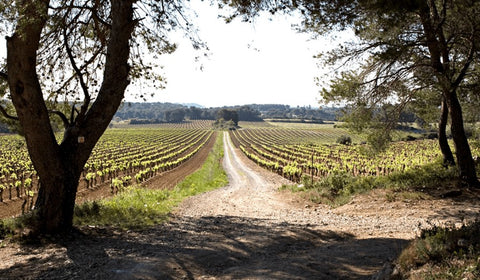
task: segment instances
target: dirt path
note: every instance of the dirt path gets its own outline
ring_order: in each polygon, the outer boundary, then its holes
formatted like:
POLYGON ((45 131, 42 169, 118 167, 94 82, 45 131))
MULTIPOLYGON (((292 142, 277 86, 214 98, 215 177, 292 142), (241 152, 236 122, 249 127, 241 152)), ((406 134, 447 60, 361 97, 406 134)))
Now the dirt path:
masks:
POLYGON ((397 256, 409 239, 414 237, 419 223, 427 220, 458 222, 458 216, 472 215, 480 211, 475 201, 458 203, 451 200, 405 201, 388 202, 381 191, 357 198, 352 203, 334 210, 322 205, 311 205, 289 193, 276 191, 280 184, 286 180, 262 169, 253 164, 234 148, 225 133, 225 151, 224 166, 229 175, 230 184, 226 187, 187 199, 173 215, 170 222, 145 231, 116 232, 110 229, 87 228, 77 233, 71 238, 41 247, 10 245, 0 249, 0 279, 15 279, 19 278, 36 279, 128 279, 369 279, 389 261, 397 256))

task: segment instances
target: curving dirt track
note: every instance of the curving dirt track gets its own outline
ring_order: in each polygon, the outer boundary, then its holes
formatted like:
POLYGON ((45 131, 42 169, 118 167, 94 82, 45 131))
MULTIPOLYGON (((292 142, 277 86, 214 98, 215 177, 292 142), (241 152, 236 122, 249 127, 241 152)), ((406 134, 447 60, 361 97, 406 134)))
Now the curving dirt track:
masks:
POLYGON ((170 222, 142 231, 117 231, 106 228, 84 228, 65 239, 58 239, 52 243, 36 246, 9 244, 0 249, 0 279, 103 279, 107 278, 116 279, 370 279, 394 258, 415 234, 419 223, 431 219, 454 222, 459 213, 477 213, 480 209, 473 200, 471 204, 457 204, 450 200, 438 200, 414 202, 405 201, 389 202, 381 192, 360 197, 344 207, 333 209, 320 205, 312 205, 290 193, 276 191, 285 179, 261 169, 246 159, 231 143, 225 133, 225 151, 224 166, 231 182, 226 187, 187 199, 174 213, 170 222))

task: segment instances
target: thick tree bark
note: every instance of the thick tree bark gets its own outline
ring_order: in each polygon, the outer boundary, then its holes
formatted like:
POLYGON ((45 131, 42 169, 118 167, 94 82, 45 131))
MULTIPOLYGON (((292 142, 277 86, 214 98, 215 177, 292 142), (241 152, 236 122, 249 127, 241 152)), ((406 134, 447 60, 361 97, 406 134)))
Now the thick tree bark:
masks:
POLYGON ((438 17, 434 1, 429 0, 420 2, 419 16, 424 30, 426 43, 430 54, 430 60, 434 75, 436 76, 442 89, 442 97, 447 105, 449 113, 451 117, 451 130, 456 152, 456 157, 461 179, 466 186, 478 186, 479 184, 472 155, 468 141, 465 133, 461 106, 458 99, 456 91, 461 79, 464 78, 465 72, 471 61, 467 60, 459 72, 458 77, 454 77, 456 70, 451 68, 449 48, 443 32, 441 24, 436 17, 438 17))
POLYGON ((36 53, 38 49, 41 33, 48 16, 48 1, 31 0, 23 2, 25 9, 21 9, 23 18, 35 20, 20 20, 13 36, 7 39, 7 60, 8 80, 13 103, 17 112, 20 123, 24 129, 27 146, 32 162, 40 179, 40 188, 35 208, 36 222, 36 229, 41 232, 62 232, 70 230, 72 226, 74 205, 80 174, 95 145, 108 126, 123 98, 125 89, 129 83, 128 78, 129 41, 134 27, 132 1, 120 0, 112 0, 111 15, 112 27, 107 48, 103 83, 95 102, 86 114, 66 128, 64 138, 61 144, 57 144, 52 128, 40 85, 36 72, 36 53), (83 136, 86 141, 79 143, 78 136, 83 136))
POLYGON ((456 156, 462 182, 467 186, 473 186, 478 187, 479 183, 476 172, 475 164, 472 155, 468 140, 465 133, 461 106, 458 99, 456 92, 450 92, 447 97, 447 103, 449 108, 449 112, 451 116, 451 131, 454 142, 456 152, 456 156))
POLYGON ((450 147, 448 143, 447 135, 446 134, 446 130, 448 119, 448 106, 447 106, 445 98, 442 98, 441 109, 441 115, 439 123, 438 134, 438 138, 440 149, 442 153, 444 166, 451 166, 455 165, 454 157, 450 147))
MULTIPOLYGON (((12 37, 7 38, 7 62, 8 80, 11 96, 21 125, 23 129, 30 157, 40 178, 42 189, 41 194, 45 193, 45 187, 62 181, 64 170, 60 160, 60 151, 51 127, 49 117, 36 71, 36 53, 38 49, 41 33, 47 19, 48 11, 48 1, 26 1, 22 10, 24 18, 35 19, 30 21, 19 21, 16 31, 12 37)), ((51 186, 58 191, 48 196, 48 201, 56 201, 50 205, 52 213, 62 213, 58 210, 59 204, 57 198, 64 191, 56 186, 51 186)), ((58 217, 54 217, 54 222, 58 223, 58 217)))
MULTIPOLYGON (((35 206, 37 218, 35 228, 38 232, 48 232, 52 233, 59 232, 66 232, 70 230, 72 226, 74 208, 79 178, 81 173, 76 171, 75 162, 71 158, 67 157, 60 160, 63 165, 63 168, 59 175, 45 178, 45 176, 40 177, 41 186, 35 206)), ((53 169, 50 173, 54 173, 53 169)))

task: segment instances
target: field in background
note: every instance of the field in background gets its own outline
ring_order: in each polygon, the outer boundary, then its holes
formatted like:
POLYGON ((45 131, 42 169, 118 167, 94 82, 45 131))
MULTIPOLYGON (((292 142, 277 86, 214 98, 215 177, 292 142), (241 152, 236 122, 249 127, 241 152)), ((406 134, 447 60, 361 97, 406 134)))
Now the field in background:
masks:
POLYGON ((187 129, 208 129, 206 130, 212 129, 213 120, 187 120, 182 122, 176 123, 170 123, 148 124, 140 124, 130 125, 127 121, 117 122, 112 122, 111 128, 130 128, 128 129, 135 128, 164 128, 187 129))
POLYGON ((290 144, 294 143, 301 144, 331 144, 336 142, 339 137, 347 135, 351 137, 353 143, 358 143, 363 142, 367 139, 361 135, 356 135, 343 128, 337 127, 337 123, 314 124, 310 123, 299 123, 277 122, 239 122, 239 127, 246 129, 264 129, 273 131, 284 132, 287 134, 297 131, 302 131, 302 138, 291 138, 287 140, 290 144))

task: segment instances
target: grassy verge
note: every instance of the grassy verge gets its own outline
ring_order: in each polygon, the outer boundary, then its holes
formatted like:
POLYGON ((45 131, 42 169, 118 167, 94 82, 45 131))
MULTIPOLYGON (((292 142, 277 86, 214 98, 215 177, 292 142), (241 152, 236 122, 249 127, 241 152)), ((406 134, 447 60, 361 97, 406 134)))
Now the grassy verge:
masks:
POLYGON ((213 148, 201 169, 188 176, 172 190, 157 190, 145 189, 138 186, 131 186, 118 195, 110 199, 86 203, 75 207, 74 220, 74 224, 78 226, 86 225, 103 226, 111 226, 125 229, 142 228, 150 226, 165 221, 173 208, 186 198, 203 192, 224 186, 228 183, 228 179, 221 165, 221 160, 223 157, 223 137, 219 135, 213 148))
POLYGON ((394 279, 463 279, 467 280, 472 279, 480 279, 480 220, 469 224, 465 224, 459 228, 454 226, 444 227, 433 227, 427 230, 423 230, 420 236, 411 242, 407 248, 401 254, 396 261, 397 272, 394 279))
POLYGON ((288 189, 295 192, 303 192, 305 197, 314 202, 327 204, 335 207, 348 203, 354 195, 366 192, 373 189, 380 188, 391 190, 388 195, 387 199, 391 201, 399 197, 423 199, 426 195, 425 192, 430 188, 436 188, 454 180, 457 172, 455 168, 443 168, 440 161, 423 166, 424 167, 413 169, 400 173, 393 173, 387 176, 382 176, 356 177, 345 172, 338 172, 330 175, 317 181, 311 182, 309 176, 303 176, 301 185, 284 185, 281 189, 288 189))

